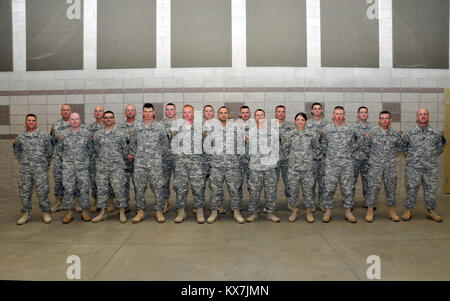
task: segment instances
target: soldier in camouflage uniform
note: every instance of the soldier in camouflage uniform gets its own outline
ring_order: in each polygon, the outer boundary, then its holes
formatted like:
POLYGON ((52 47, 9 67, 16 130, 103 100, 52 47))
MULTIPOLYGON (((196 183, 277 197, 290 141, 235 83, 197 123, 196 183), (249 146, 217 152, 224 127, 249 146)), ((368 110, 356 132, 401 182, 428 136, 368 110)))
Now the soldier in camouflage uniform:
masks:
POLYGON ((265 206, 267 214, 267 219, 276 222, 280 222, 280 218, 275 215, 276 209, 276 196, 279 172, 277 165, 279 157, 279 138, 278 133, 273 134, 270 128, 268 128, 265 118, 265 112, 261 109, 255 110, 255 120, 256 124, 250 125, 248 141, 249 142, 250 160, 249 166, 250 172, 249 182, 250 192, 249 210, 250 215, 247 219, 247 222, 253 222, 259 217, 260 207, 260 195, 264 184, 264 191, 266 202, 265 206), (271 149, 262 149, 267 147, 271 149))
MULTIPOLYGON (((288 179, 288 161, 286 155, 286 150, 284 144, 286 140, 285 138, 289 132, 296 128, 295 127, 294 123, 285 121, 286 115, 286 111, 284 105, 278 105, 275 109, 275 116, 278 121, 279 125, 280 147, 280 158, 278 162, 278 168, 282 176, 285 189, 285 195, 288 200, 288 209, 291 209, 289 201, 290 194, 289 190, 288 179)), ((278 176, 278 182, 279 180, 279 174, 278 176)))
POLYGON ((391 114, 387 111, 382 111, 379 115, 379 126, 373 128, 365 135, 368 140, 368 145, 370 150, 369 161, 370 168, 369 171, 369 189, 366 202, 367 209, 367 213, 365 218, 367 222, 372 222, 374 218, 373 213, 381 186, 381 180, 383 177, 385 187, 387 203, 389 207, 388 214, 391 220, 398 222, 400 219, 395 211, 395 202, 396 194, 395 192, 397 181, 396 163, 395 154, 401 151, 403 142, 400 132, 390 127, 391 119, 391 114))
MULTIPOLYGON (((248 144, 245 144, 245 153, 239 156, 239 167, 241 174, 241 182, 239 188, 239 194, 241 201, 243 196, 242 189, 243 183, 246 178, 247 187, 248 189, 249 169, 249 160, 250 162, 248 144)), ((249 107, 244 105, 240 107, 239 117, 236 121, 236 126, 238 127, 239 133, 244 131, 244 135, 248 137, 249 128, 251 113, 249 107)))
POLYGON ((203 210, 205 202, 204 189, 205 191, 205 179, 203 166, 204 160, 202 146, 203 132, 201 122, 194 122, 194 108, 190 105, 183 106, 183 120, 178 120, 172 124, 172 129, 170 135, 172 138, 171 148, 176 155, 174 179, 174 188, 176 192, 176 198, 177 216, 174 221, 177 223, 182 223, 186 216, 185 210, 187 201, 187 196, 190 182, 193 195, 194 195, 194 208, 197 208, 197 222, 201 224, 205 222, 203 210))
POLYGON ((326 176, 324 180, 324 196, 323 207, 326 209, 322 219, 323 222, 329 222, 331 218, 331 210, 334 206, 333 196, 339 179, 343 198, 342 200, 345 211, 345 216, 346 220, 352 223, 356 223, 356 219, 351 212, 353 205, 354 169, 354 151, 358 148, 361 141, 355 128, 345 123, 345 112, 343 107, 337 105, 333 112, 333 123, 325 126, 321 133, 322 137, 321 146, 325 154, 325 172, 326 176))
POLYGON ((297 218, 299 214, 299 199, 300 185, 302 185, 305 209, 306 207, 306 220, 310 223, 314 221, 312 213, 312 208, 314 208, 313 189, 314 191, 314 174, 313 169, 314 159, 320 155, 321 151, 319 140, 319 135, 310 129, 305 129, 307 121, 307 115, 301 112, 296 115, 295 120, 295 124, 296 128, 282 137, 284 147, 285 155, 288 161, 288 167, 289 165, 287 184, 289 186, 290 196, 289 200, 291 208, 291 214, 289 217, 289 222, 294 222, 297 218))
MULTIPOLYGON (((169 208, 169 201, 171 189, 170 188, 170 182, 175 169, 175 156, 172 151, 170 147, 168 153, 163 159, 163 170, 165 179, 164 192, 164 197, 165 201, 163 213, 167 212, 169 208)), ((170 146, 171 139, 170 135, 171 127, 173 122, 176 118, 176 107, 173 103, 169 103, 165 105, 165 118, 161 122, 161 123, 165 130, 169 140, 169 144, 170 146)))
MULTIPOLYGON (((368 186, 369 164, 369 160, 368 151, 364 144, 360 144, 362 145, 356 150, 355 155, 355 163, 354 167, 355 181, 355 188, 358 178, 359 174, 361 174, 361 179, 363 191, 363 196, 365 201, 367 200, 368 186)), ((363 106, 358 108, 358 112, 357 116, 358 120, 354 125, 356 127, 359 136, 361 140, 364 140, 365 135, 372 128, 371 124, 367 122, 368 118, 368 109, 363 106)))
POLYGON ((54 150, 55 155, 53 161, 53 167, 54 189, 54 195, 56 199, 56 204, 51 210, 51 212, 56 212, 60 210, 62 205, 62 200, 64 196, 64 190, 62 180, 62 162, 55 150, 56 150, 57 146, 56 147, 57 142, 56 135, 65 129, 70 128, 70 124, 69 119, 72 113, 71 106, 67 104, 61 105, 61 114, 62 118, 52 124, 52 127, 50 132, 51 140, 54 150))
POLYGON ((57 135, 57 149, 58 155, 62 158, 63 172, 64 200, 63 209, 67 211, 63 221, 64 224, 70 223, 73 219, 72 214, 72 209, 74 206, 73 193, 77 185, 79 185, 80 195, 80 203, 82 210, 82 221, 90 221, 89 210, 91 206, 89 198, 89 170, 88 172, 90 158, 93 154, 93 148, 92 133, 81 126, 81 120, 78 113, 72 113, 70 116, 70 127, 57 135))
MULTIPOLYGON (((205 105, 203 108, 203 129, 204 133, 211 130, 212 127, 215 122, 215 115, 214 108, 210 105, 205 105)), ((211 183, 209 179, 210 175, 211 167, 211 155, 206 153, 203 153, 204 162, 203 163, 203 173, 205 178, 205 189, 208 185, 210 191, 212 190, 211 183), (209 184, 207 185, 206 184, 207 182, 209 184)), ((220 211, 222 214, 226 213, 226 212, 221 202, 220 207, 220 211)), ((192 214, 197 214, 197 209, 195 206, 192 212, 194 213, 192 214)), ((222 198, 223 200, 223 195, 222 198)))
MULTIPOLYGON (((134 105, 130 104, 125 107, 125 111, 126 121, 125 121, 119 125, 119 128, 127 134, 127 145, 130 145, 130 138, 134 130, 134 125, 136 121, 135 119, 136 115, 136 109, 134 105)), ((136 186, 134 183, 134 162, 132 156, 128 156, 126 160, 125 175, 125 193, 127 201, 127 205, 129 205, 130 199, 130 178, 132 182, 133 180, 133 185, 135 194, 136 196, 136 186)), ((130 212, 129 207, 125 208, 125 212, 130 212)))
POLYGON ((28 114, 25 119, 26 131, 18 136, 14 141, 13 146, 13 150, 19 161, 20 165, 19 189, 22 202, 21 212, 23 212, 22 217, 17 221, 17 225, 22 225, 30 221, 30 212, 32 208, 32 203, 31 198, 34 183, 39 200, 40 207, 43 212, 43 219, 45 223, 50 223, 52 220, 50 216, 50 203, 48 198, 49 186, 48 168, 53 154, 53 147, 51 143, 50 136, 46 133, 39 130, 37 126, 37 117, 33 114, 28 114))
MULTIPOLYGON (((92 197, 94 198, 94 204, 90 211, 92 213, 97 212, 98 208, 97 203, 97 196, 96 173, 96 164, 97 154, 94 152, 93 156, 90 158, 89 167, 89 171, 92 197)), ((104 110, 102 106, 96 106, 94 109, 94 113, 95 121, 89 124, 86 128, 94 135, 99 129, 103 128, 103 118, 104 110)))
MULTIPOLYGON (((313 199, 315 199, 316 191, 316 182, 318 185, 318 190, 317 194, 318 198, 318 209, 323 209, 324 191, 325 165, 324 153, 323 153, 314 160, 313 170, 315 176, 314 193, 313 199)), ((323 117, 323 106, 319 103, 314 103, 311 108, 311 113, 313 118, 308 120, 307 124, 307 128, 311 129, 319 135, 321 142, 321 138, 320 134, 322 130, 326 125, 331 124, 331 122, 323 117)), ((313 208, 311 212, 315 212, 315 208, 313 208)))
POLYGON ((107 217, 106 209, 108 205, 109 187, 111 186, 117 198, 116 207, 120 209, 120 222, 124 224, 127 220, 124 209, 128 206, 125 194, 125 161, 129 154, 127 139, 127 132, 126 132, 115 126, 114 113, 110 111, 106 111, 103 116, 104 122, 104 126, 93 135, 94 147, 97 156, 96 160, 98 199, 98 205, 101 209, 101 213, 91 221, 95 223, 102 221, 107 217))
POLYGON ((406 209, 402 217, 404 221, 410 220, 412 216, 412 212, 416 205, 416 200, 419 185, 422 181, 424 189, 425 205, 427 209, 427 217, 436 222, 442 222, 443 219, 434 211, 436 207, 436 196, 438 176, 437 157, 444 147, 447 141, 441 132, 433 128, 429 124, 429 112, 425 109, 419 109, 417 113, 417 124, 404 132, 405 140, 404 151, 407 156, 405 176, 406 184, 406 194, 405 205, 406 209))
POLYGON ((212 223, 217 220, 219 207, 223 200, 224 193, 223 192, 224 181, 226 180, 228 189, 230 196, 230 206, 233 211, 235 220, 241 224, 245 222, 240 212, 241 208, 241 200, 239 196, 240 177, 239 164, 239 158, 237 148, 237 130, 234 122, 228 121, 230 117, 230 113, 228 108, 224 106, 218 109, 218 119, 206 133, 206 138, 204 142, 204 151, 211 149, 211 171, 210 175, 211 191, 211 198, 210 202, 211 214, 207 220, 208 223, 212 223))
POLYGON ((163 172, 163 158, 167 153, 169 148, 167 135, 162 125, 154 120, 154 106, 147 102, 143 107, 143 121, 134 123, 134 131, 131 136, 130 153, 134 158, 134 182, 136 186, 136 205, 137 213, 131 222, 138 223, 144 219, 145 199, 145 194, 147 187, 147 183, 150 183, 155 195, 155 202, 156 218, 159 223, 165 222, 165 218, 162 211, 164 207, 164 186, 165 180, 163 172))

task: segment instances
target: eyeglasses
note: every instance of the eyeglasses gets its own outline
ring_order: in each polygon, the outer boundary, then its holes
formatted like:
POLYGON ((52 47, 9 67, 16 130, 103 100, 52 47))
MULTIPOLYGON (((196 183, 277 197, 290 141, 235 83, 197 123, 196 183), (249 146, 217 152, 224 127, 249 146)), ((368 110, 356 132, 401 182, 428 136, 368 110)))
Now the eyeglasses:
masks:
POLYGON ((104 119, 114 119, 114 117, 112 116, 107 116, 109 117, 104 117, 104 119))

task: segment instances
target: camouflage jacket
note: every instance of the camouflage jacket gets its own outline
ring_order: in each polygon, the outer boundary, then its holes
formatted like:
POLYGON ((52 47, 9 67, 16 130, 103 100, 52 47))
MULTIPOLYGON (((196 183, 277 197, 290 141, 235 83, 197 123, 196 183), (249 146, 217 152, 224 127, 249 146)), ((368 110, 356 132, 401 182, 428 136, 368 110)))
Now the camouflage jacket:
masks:
POLYGON ((417 168, 437 168, 437 156, 443 149, 447 141, 441 132, 429 126, 423 129, 416 125, 408 129, 404 132, 405 138, 403 149, 407 157, 406 163, 417 168))
POLYGON ((59 155, 63 162, 63 167, 73 166, 81 168, 88 168, 91 156, 93 155, 94 149, 91 132, 84 128, 80 128, 76 133, 69 128, 57 135, 58 142, 57 145, 57 151, 59 155))
POLYGON ((20 162, 21 167, 31 167, 35 165, 42 165, 49 166, 53 153, 53 147, 51 143, 51 139, 48 134, 38 129, 33 132, 26 131, 18 135, 18 137, 14 140, 13 147, 14 152, 20 162))
POLYGON ((402 150, 403 140, 400 132, 390 127, 386 130, 383 130, 380 126, 376 126, 369 131, 369 135, 368 144, 370 150, 369 161, 370 164, 378 164, 395 163, 395 155, 402 150))
POLYGON ((96 162, 97 166, 108 166, 116 168, 125 168, 125 159, 129 153, 129 149, 127 141, 127 133, 118 127, 114 127, 112 130, 108 130, 104 127, 96 132, 93 136, 94 145, 95 151, 98 156, 96 162))
POLYGON ((321 146, 319 142, 319 135, 310 129, 306 129, 302 131, 295 129, 287 134, 284 138, 285 150, 289 165, 289 168, 293 168, 295 170, 311 170, 313 167, 313 162, 316 158, 320 156, 321 152, 321 146))
POLYGON ((333 122, 324 127, 321 134, 322 136, 321 145, 322 149, 325 154, 325 158, 328 162, 330 161, 334 162, 353 161, 354 159, 354 154, 355 150, 359 148, 362 140, 358 135, 358 133, 354 127, 345 123, 341 126, 336 126, 333 122))

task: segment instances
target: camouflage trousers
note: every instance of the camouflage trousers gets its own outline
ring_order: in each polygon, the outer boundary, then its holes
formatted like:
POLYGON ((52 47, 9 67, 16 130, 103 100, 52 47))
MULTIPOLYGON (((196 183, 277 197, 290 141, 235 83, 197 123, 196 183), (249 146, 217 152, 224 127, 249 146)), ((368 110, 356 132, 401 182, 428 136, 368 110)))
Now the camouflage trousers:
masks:
POLYGON ((288 160, 284 159, 278 161, 278 168, 279 170, 277 182, 279 182, 280 176, 280 172, 283 180, 285 191, 285 195, 288 199, 290 196, 290 192, 288 182, 288 160))
POLYGON ((134 181, 136 189, 136 210, 144 210, 146 205, 145 197, 145 193, 147 189, 147 183, 149 183, 154 193, 155 197, 155 203, 154 207, 156 211, 163 210, 164 206, 164 185, 165 181, 161 164, 153 164, 151 168, 135 166, 134 169, 134 181))
POLYGON ((19 190, 22 202, 21 212, 28 212, 32 210, 32 202, 31 198, 34 184, 39 201, 39 206, 43 212, 50 212, 50 202, 48 198, 49 186, 48 168, 46 164, 41 166, 34 166, 26 168, 20 168, 19 183, 19 190))
POLYGON ((130 195, 130 178, 133 183, 134 191, 136 196, 136 186, 134 180, 134 168, 127 168, 124 170, 125 176, 125 196, 128 204, 131 198, 130 195))
POLYGON ((361 174, 361 179, 363 191, 363 196, 366 201, 369 189, 369 166, 368 159, 364 159, 362 160, 355 160, 354 165, 355 182, 354 191, 355 189, 359 174, 361 174))
POLYGON ((164 187, 164 199, 169 199, 170 197, 171 192, 170 185, 171 178, 174 173, 175 167, 175 159, 170 159, 172 160, 163 160, 163 171, 165 180, 164 187))
POLYGON ((432 210, 436 208, 436 198, 438 175, 437 167, 433 168, 416 168, 407 164, 405 173, 406 189, 406 198, 404 203, 405 207, 410 208, 415 208, 418 190, 421 181, 423 183, 425 203, 425 208, 432 210))
POLYGON ((120 167, 115 168, 113 167, 105 167, 105 168, 97 166, 96 178, 98 193, 98 199, 97 206, 101 208, 107 208, 110 188, 111 187, 117 197, 115 207, 118 208, 126 208, 128 204, 125 193, 125 171, 120 167))
POLYGON ((289 198, 289 201, 292 206, 299 207, 300 201, 299 202, 300 185, 302 186, 303 194, 304 201, 303 202, 306 208, 314 208, 314 201, 313 197, 314 193, 314 172, 311 170, 297 170, 290 168, 288 170, 287 183, 291 194, 289 198))
POLYGON ((97 192, 96 173, 97 175, 96 168, 96 164, 95 160, 91 160, 89 164, 89 172, 91 187, 91 194, 92 196, 95 200, 97 203, 97 192))
POLYGON ((317 198, 318 197, 319 204, 323 204, 325 189, 324 190, 325 185, 324 181, 325 177, 325 162, 324 158, 319 160, 314 160, 313 163, 314 182, 313 193, 313 200, 317 199, 316 198, 316 182, 318 186, 317 198))
POLYGON ((81 208, 86 209, 92 207, 89 198, 89 174, 88 167, 84 168, 79 168, 75 166, 63 166, 63 178, 64 196, 64 200, 63 209, 68 210, 73 209, 74 205, 74 191, 79 188, 80 194, 80 198, 79 200, 81 208))
POLYGON ((332 209, 334 206, 333 196, 339 179, 342 195, 343 193, 343 197, 342 201, 344 209, 353 208, 353 199, 354 177, 354 169, 353 162, 346 160, 338 162, 332 162, 325 160, 325 168, 324 189, 324 195, 323 204, 324 208, 332 209))
POLYGON ((242 189, 244 182, 244 180, 246 180, 248 192, 249 190, 249 186, 248 182, 249 178, 249 164, 247 163, 243 163, 241 162, 239 167, 240 173, 240 178, 239 193, 239 197, 242 201, 243 195, 242 189))
POLYGON ((203 172, 202 164, 198 162, 191 162, 193 161, 186 162, 182 160, 177 160, 175 165, 174 182, 174 188, 176 192, 176 206, 178 209, 182 208, 186 208, 187 200, 187 196, 190 182, 191 187, 194 198, 194 208, 203 208, 205 201, 204 190, 205 192, 205 178, 203 172))
POLYGON ((395 206, 396 191, 397 179, 396 165, 394 161, 393 163, 379 164, 371 164, 369 172, 369 189, 366 201, 366 207, 376 207, 377 200, 381 186, 381 179, 384 178, 384 183, 386 195, 386 199, 388 206, 395 206))
POLYGON ((264 185, 264 194, 266 202, 265 206, 267 213, 275 213, 276 209, 276 204, 277 182, 279 171, 277 167, 271 169, 262 171, 250 169, 249 176, 249 180, 248 180, 250 192, 249 208, 248 210, 250 214, 256 213, 260 213, 260 197, 261 191, 264 185))
MULTIPOLYGON (((62 162, 56 155, 53 160, 53 167, 54 189, 54 194, 55 198, 63 198, 64 196, 63 175, 63 167, 62 162)), ((75 188, 73 197, 77 198, 80 197, 80 192, 77 185, 76 190, 75 188)))
POLYGON ((241 200, 239 197, 239 188, 241 181, 240 177, 241 177, 239 170, 235 168, 212 167, 209 180, 212 188, 211 192, 210 209, 213 210, 219 210, 219 207, 223 200, 224 196, 224 182, 226 179, 227 187, 229 192, 230 198, 230 204, 231 210, 241 210, 241 200))

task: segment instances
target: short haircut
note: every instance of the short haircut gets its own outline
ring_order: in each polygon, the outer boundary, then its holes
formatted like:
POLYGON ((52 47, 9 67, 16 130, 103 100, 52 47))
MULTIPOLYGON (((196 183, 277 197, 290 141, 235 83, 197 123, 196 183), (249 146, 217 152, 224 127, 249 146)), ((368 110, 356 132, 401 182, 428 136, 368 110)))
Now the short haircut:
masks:
POLYGON ((109 110, 107 111, 105 111, 103 115, 103 117, 107 114, 113 114, 111 115, 115 116, 113 112, 109 110))
POLYGON ((256 109, 254 113, 256 117, 256 113, 259 111, 264 113, 265 116, 265 111, 262 109, 257 109, 257 111, 256 109))
POLYGON ((207 107, 211 107, 214 111, 214 109, 212 105, 206 105, 203 107, 203 112, 207 107))
POLYGON ((154 111, 154 107, 153 104, 149 103, 145 103, 143 106, 143 109, 148 108, 146 109, 152 108, 154 111))
POLYGON ((275 109, 275 111, 279 108, 283 108, 285 111, 286 109, 284 105, 277 105, 275 109))
POLYGON ((172 103, 168 103, 164 106, 167 108, 169 106, 174 106, 176 109, 176 105, 172 103))
POLYGON ((322 108, 323 108, 322 104, 318 103, 313 103, 311 107, 311 111, 314 107, 314 106, 318 105, 319 106, 322 108))
POLYGON ((240 107, 240 110, 245 109, 251 110, 250 109, 247 105, 244 105, 240 107))
POLYGON ((302 116, 305 120, 306 122, 307 120, 307 115, 305 113, 301 112, 300 112, 298 113, 297 113, 294 119, 294 122, 296 120, 298 116, 302 116))
POLYGON ((368 113, 368 108, 364 106, 360 106, 362 107, 359 107, 357 111, 359 115, 361 109, 366 109, 368 113))
POLYGON ((391 117, 391 113, 389 111, 385 110, 386 111, 381 111, 379 114, 379 118, 380 118, 382 114, 388 114, 390 119, 391 117))
POLYGON ((341 110, 345 112, 345 111, 344 107, 340 106, 336 106, 333 111, 334 112, 337 110, 341 110))
POLYGON ((29 113, 31 114, 27 114, 25 118, 26 119, 29 117, 34 117, 37 121, 37 116, 35 114, 29 113))
POLYGON ((218 110, 219 112, 221 109, 225 109, 229 112, 230 112, 229 108, 225 106, 221 106, 218 110))
POLYGON ((187 104, 183 106, 183 110, 187 107, 191 108, 194 112, 194 107, 192 105, 188 104, 187 104))

